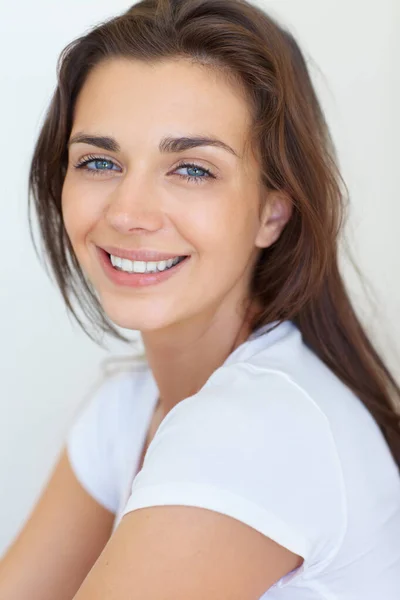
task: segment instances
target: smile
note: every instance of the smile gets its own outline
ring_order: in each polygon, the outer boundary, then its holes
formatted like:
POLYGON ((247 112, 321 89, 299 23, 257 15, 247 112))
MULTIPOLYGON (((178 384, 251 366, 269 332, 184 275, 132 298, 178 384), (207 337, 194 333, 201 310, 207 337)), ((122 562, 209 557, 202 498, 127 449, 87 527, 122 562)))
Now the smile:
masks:
POLYGON ((145 287, 163 283, 181 271, 190 261, 191 256, 178 256, 167 260, 157 261, 133 261, 110 254, 100 247, 96 247, 96 252, 103 271, 107 278, 115 285, 125 287, 145 287))
POLYGON ((179 256, 166 260, 158 261, 133 261, 110 254, 110 261, 114 268, 129 273, 155 273, 170 269, 187 257, 184 256, 179 256))

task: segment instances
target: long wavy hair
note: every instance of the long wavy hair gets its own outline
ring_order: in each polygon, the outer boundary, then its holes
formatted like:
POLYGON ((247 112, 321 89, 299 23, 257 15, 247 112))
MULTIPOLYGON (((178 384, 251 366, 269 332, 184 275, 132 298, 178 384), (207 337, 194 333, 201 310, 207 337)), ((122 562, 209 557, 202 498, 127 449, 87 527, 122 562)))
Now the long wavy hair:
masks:
MULTIPOLYGON (((300 330, 304 341, 320 358, 362 401, 378 423, 396 462, 400 467, 400 416, 398 410, 400 388, 369 339, 354 311, 338 267, 338 238, 343 225, 347 198, 347 188, 340 174, 336 152, 302 52, 291 33, 262 10, 243 0, 142 0, 120 15, 102 23, 72 42, 62 51, 57 64, 57 84, 35 147, 29 175, 29 192, 32 196, 37 217, 42 249, 68 309, 90 337, 94 338, 77 311, 78 306, 95 330, 126 340, 106 316, 73 251, 63 223, 61 207, 61 194, 68 163, 67 144, 71 130, 76 99, 91 69, 103 60, 122 57, 153 63, 164 60, 184 58, 216 70, 241 86, 248 101, 252 122, 249 140, 259 157, 261 182, 265 189, 282 190, 290 197, 293 205, 292 215, 276 243, 260 252, 251 281, 250 296, 261 304, 262 310, 251 323, 252 331, 273 321, 292 320, 300 330)), ((29 221, 32 238, 31 200, 29 196, 29 221)))

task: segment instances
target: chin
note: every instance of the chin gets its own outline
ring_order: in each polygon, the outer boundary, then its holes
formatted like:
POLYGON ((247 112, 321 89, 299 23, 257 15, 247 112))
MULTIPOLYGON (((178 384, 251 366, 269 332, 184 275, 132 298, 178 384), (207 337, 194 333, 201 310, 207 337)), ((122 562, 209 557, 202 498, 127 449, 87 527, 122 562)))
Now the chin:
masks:
POLYGON ((113 305, 108 305, 102 302, 102 307, 106 315, 115 325, 124 329, 143 332, 161 330, 177 322, 178 316, 175 311, 161 311, 159 306, 157 311, 149 303, 145 310, 139 310, 133 302, 128 306, 123 306, 124 303, 113 303, 113 305))
POLYGON ((153 317, 147 317, 143 315, 133 317, 132 314, 128 315, 121 314, 121 312, 113 313, 108 312, 107 315, 110 320, 119 327, 129 330, 145 332, 146 331, 152 331, 162 329, 170 324, 160 318, 156 319, 153 317))

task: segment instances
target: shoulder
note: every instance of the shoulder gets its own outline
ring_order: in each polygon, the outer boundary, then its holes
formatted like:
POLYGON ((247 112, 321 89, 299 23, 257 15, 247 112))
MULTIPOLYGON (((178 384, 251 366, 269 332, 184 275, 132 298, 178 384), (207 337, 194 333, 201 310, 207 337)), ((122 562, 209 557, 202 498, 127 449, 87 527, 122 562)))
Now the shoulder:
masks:
POLYGON ((114 368, 114 370, 102 368, 95 381, 86 393, 82 402, 78 407, 78 413, 93 412, 112 413, 116 406, 128 402, 132 403, 133 399, 139 395, 141 391, 147 383, 149 378, 149 368, 147 364, 136 368, 114 368))
POLYGON ((249 430, 249 426, 254 427, 254 432, 265 432, 267 428, 279 426, 278 431, 288 431, 292 428, 298 433, 304 434, 320 431, 332 439, 328 417, 318 404, 302 386, 286 373, 266 366, 261 367, 248 362, 242 362, 218 368, 198 393, 182 401, 172 409, 163 422, 163 428, 178 419, 186 418, 195 422, 196 418, 208 418, 217 425, 225 425, 220 435, 228 434, 231 428, 243 428, 243 433, 249 430))
POLYGON ((118 508, 120 489, 120 473, 125 459, 129 461, 132 451, 131 447, 135 440, 135 434, 143 420, 142 414, 147 404, 138 401, 142 399, 142 389, 148 378, 148 371, 142 370, 105 373, 96 381, 79 407, 66 437, 66 446, 70 464, 82 486, 101 504, 113 512, 118 508))
POLYGON ((345 527, 345 505, 341 467, 328 419, 302 388, 282 373, 266 368, 261 369, 247 363, 236 363, 217 370, 198 393, 182 401, 171 410, 161 424, 148 449, 142 470, 134 480, 131 497, 124 512, 151 504, 192 504, 223 512, 253 527, 299 555, 310 557, 337 546, 345 527))

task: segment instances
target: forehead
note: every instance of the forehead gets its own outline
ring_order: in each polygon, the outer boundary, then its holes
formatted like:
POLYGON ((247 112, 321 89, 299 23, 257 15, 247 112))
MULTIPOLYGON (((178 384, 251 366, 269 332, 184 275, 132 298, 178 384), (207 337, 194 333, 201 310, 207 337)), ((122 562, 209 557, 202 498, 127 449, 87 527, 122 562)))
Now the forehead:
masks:
POLYGON ((97 65, 89 75, 78 97, 74 113, 74 130, 83 129, 97 131, 101 128, 105 134, 114 134, 120 138, 122 133, 129 133, 142 140, 160 139, 166 132, 185 135, 193 131, 219 136, 241 152, 250 124, 250 113, 242 91, 239 86, 223 77, 213 69, 183 60, 166 61, 154 64, 118 58, 106 61, 97 65))

